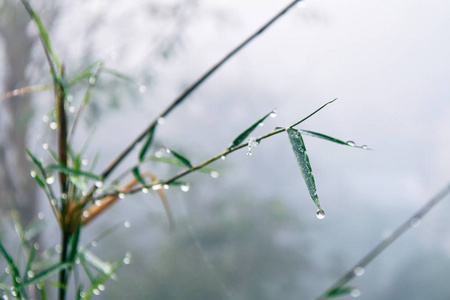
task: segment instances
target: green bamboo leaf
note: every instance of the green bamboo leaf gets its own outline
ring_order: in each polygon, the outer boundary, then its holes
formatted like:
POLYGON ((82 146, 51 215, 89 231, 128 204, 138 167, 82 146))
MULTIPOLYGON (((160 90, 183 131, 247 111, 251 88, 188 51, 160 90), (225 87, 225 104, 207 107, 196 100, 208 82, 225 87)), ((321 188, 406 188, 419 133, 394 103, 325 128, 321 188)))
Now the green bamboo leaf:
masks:
POLYGON ((29 150, 30 149, 25 148, 26 151, 29 156, 32 160, 33 162, 38 168, 45 177, 45 173, 46 173, 44 168, 42 164, 29 150))
POLYGON ((263 123, 264 120, 272 114, 275 112, 273 111, 271 111, 271 112, 265 115, 264 117, 260 119, 255 123, 243 132, 237 137, 234 140, 231 145, 227 148, 228 150, 234 147, 239 145, 253 132, 255 128, 259 126, 259 124, 263 123))
POLYGON ((98 73, 98 70, 102 67, 104 63, 102 60, 98 60, 91 64, 74 77, 73 79, 69 81, 69 86, 71 87, 78 83, 80 80, 87 79, 89 80, 94 74, 98 73))
POLYGON ((92 283, 88 290, 85 293, 83 299, 90 299, 94 293, 94 291, 98 289, 100 285, 104 283, 113 276, 113 275, 123 264, 123 262, 117 262, 112 265, 111 272, 107 274, 102 274, 95 279, 92 283))
POLYGON ((302 137, 299 131, 295 129, 291 128, 287 128, 287 133, 295 156, 298 164, 300 168, 302 175, 312 199, 320 211, 322 211, 317 193, 315 182, 310 163, 302 137))
POLYGON ((362 146, 358 146, 352 141, 343 141, 326 135, 316 132, 305 130, 300 129, 299 131, 303 133, 313 137, 322 139, 339 144, 344 145, 351 147, 363 149, 367 150, 371 150, 366 146, 364 145, 362 146))
POLYGON ((133 176, 135 177, 137 181, 141 183, 142 185, 146 185, 147 184, 144 179, 141 175, 139 169, 139 167, 137 166, 133 168, 132 171, 133 176))
POLYGON ((47 165, 46 168, 51 170, 55 170, 62 173, 69 175, 74 175, 83 176, 97 180, 101 180, 103 176, 92 173, 84 171, 66 167, 60 165, 56 165, 52 164, 51 165, 47 165))
POLYGON ((88 265, 102 274, 111 276, 114 272, 113 271, 113 265, 109 262, 104 261, 99 258, 92 253, 92 252, 88 251, 84 250, 86 251, 79 251, 77 255, 77 256, 80 260, 88 265))
POLYGON ((347 286, 345 287, 338 287, 335 289, 327 293, 325 297, 326 297, 325 299, 336 297, 344 296, 349 294, 356 288, 347 286))
MULTIPOLYGON (((181 167, 184 167, 185 165, 181 163, 178 159, 166 157, 157 157, 153 155, 149 157, 148 160, 153 161, 161 162, 164 163, 181 167)), ((218 170, 210 167, 203 167, 197 170, 201 171, 200 172, 209 174, 212 172, 218 172, 218 170)), ((170 183, 173 184, 173 183, 174 182, 170 183)))
POLYGON ((56 66, 56 69, 59 70, 61 65, 58 58, 57 57, 54 52, 51 43, 48 33, 43 24, 38 14, 28 5, 27 8, 28 9, 30 13, 32 18, 36 24, 38 28, 39 34, 44 44, 46 49, 49 53, 53 60, 56 66))
POLYGON ((46 184, 44 179, 40 175, 35 172, 37 171, 32 170, 31 172, 32 176, 41 188, 45 188, 46 184))
POLYGON ((134 83, 138 82, 132 77, 119 71, 107 68, 104 68, 104 72, 116 77, 123 80, 128 82, 136 84, 134 83))
POLYGON ((139 157, 139 162, 141 162, 143 161, 148 150, 150 146, 153 139, 153 138, 157 123, 155 121, 155 123, 150 129, 147 134, 147 138, 144 144, 139 153, 138 159, 139 157))
POLYGON ((25 281, 24 281, 23 285, 28 285, 43 281, 44 280, 49 277, 63 269, 66 269, 71 267, 71 263, 57 263, 45 270, 40 272, 33 277, 29 278, 25 281))
POLYGON ((182 165, 188 168, 192 168, 192 165, 189 160, 180 154, 173 150, 168 148, 166 148, 167 152, 171 154, 179 161, 180 161, 182 165))

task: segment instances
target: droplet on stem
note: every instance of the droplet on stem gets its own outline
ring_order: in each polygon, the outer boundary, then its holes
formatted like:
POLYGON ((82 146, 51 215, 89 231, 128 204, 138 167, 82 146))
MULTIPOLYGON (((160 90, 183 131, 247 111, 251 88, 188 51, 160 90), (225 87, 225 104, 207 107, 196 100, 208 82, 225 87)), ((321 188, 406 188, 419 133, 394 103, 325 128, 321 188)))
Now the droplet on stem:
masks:
POLYGON ((158 118, 157 122, 160 126, 161 125, 165 123, 165 118, 164 117, 159 117, 161 118, 158 118))
POLYGON ((55 182, 55 178, 53 174, 52 174, 46 178, 46 183, 50 185, 54 183, 55 182))
POLYGON ((167 190, 171 187, 167 184, 164 184, 163 187, 166 191, 167 190))
POLYGON ((356 267, 353 271, 356 276, 362 276, 365 272, 364 268, 362 267, 356 267))
POLYGON ((368 146, 366 145, 362 145, 361 148, 364 149, 368 149, 368 146))
POLYGON ((118 196, 120 199, 124 199, 125 198, 125 194, 123 193, 119 193, 118 196))
POLYGON ((324 210, 320 209, 318 209, 316 213, 316 217, 319 219, 323 219, 325 218, 325 214, 324 210))
POLYGON ((42 147, 44 150, 48 150, 49 146, 48 143, 44 143, 43 142, 42 147))
POLYGON ((144 188, 146 187, 142 188, 141 191, 145 194, 147 194, 149 192, 148 188, 144 188))
POLYGON ((182 184, 180 187, 181 191, 186 192, 188 192, 190 189, 190 185, 188 184, 182 184))
POLYGON ((274 110, 270 113, 270 117, 275 118, 277 116, 277 112, 278 111, 274 110))
POLYGON ((159 190, 162 188, 162 185, 160 184, 156 184, 152 186, 152 190, 156 190, 154 191, 159 190))
POLYGON ((57 129, 57 123, 55 122, 51 122, 49 125, 50 129, 55 130, 57 129))
POLYGON ((350 140, 346 142, 347 145, 353 147, 357 146, 356 145, 354 141, 353 141, 350 140))
POLYGON ((48 115, 44 115, 42 119, 42 120, 44 123, 48 123, 49 121, 49 116, 48 115))
POLYGON ((95 182, 95 186, 98 188, 102 188, 104 183, 102 183, 104 182, 100 180, 95 182))
POLYGON ((221 157, 221 160, 225 160, 226 158, 225 154, 224 156, 223 154, 221 157))
POLYGON ((91 78, 90 76, 89 83, 89 84, 94 85, 96 83, 96 79, 93 75, 91 78))
POLYGON ((31 177, 34 178, 35 178, 37 174, 36 171, 32 170, 30 172, 31 177))

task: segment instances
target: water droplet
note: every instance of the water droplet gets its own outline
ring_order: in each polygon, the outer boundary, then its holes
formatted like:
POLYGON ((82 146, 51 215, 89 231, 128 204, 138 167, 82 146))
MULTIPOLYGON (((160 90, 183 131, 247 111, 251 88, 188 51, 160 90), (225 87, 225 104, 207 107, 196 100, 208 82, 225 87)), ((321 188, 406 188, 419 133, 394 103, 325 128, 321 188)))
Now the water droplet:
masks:
POLYGON ((368 146, 366 145, 362 145, 361 148, 364 149, 368 149, 368 146))
POLYGON ((82 191, 82 196, 85 196, 89 193, 87 191, 82 191))
POLYGON ((89 213, 86 209, 85 212, 84 210, 82 214, 85 218, 89 217, 90 214, 89 213))
POLYGON ((219 177, 220 173, 217 171, 212 171, 210 174, 211 177, 216 179, 217 178, 219 177))
POLYGON ((170 154, 171 152, 171 150, 167 148, 166 151, 166 153, 170 154))
POLYGON ((421 219, 419 218, 413 218, 412 220, 411 218, 410 225, 412 227, 416 227, 420 226, 421 222, 421 219))
POLYGON ((274 110, 270 113, 270 117, 275 118, 277 116, 277 112, 278 111, 274 110))
POLYGON ((70 94, 67 96, 67 100, 68 102, 72 102, 74 97, 72 96, 74 95, 70 94))
POLYGON ((55 130, 57 129, 57 123, 55 122, 51 122, 49 125, 50 129, 55 130))
POLYGON ((131 227, 131 223, 129 221, 125 221, 123 224, 125 228, 130 228, 131 227))
POLYGON ((155 157, 160 158, 163 156, 163 150, 161 149, 155 152, 155 157))
POLYGON ((61 253, 62 252, 62 248, 60 244, 58 244, 55 246, 55 250, 57 253, 61 253))
POLYGON ((262 122, 258 124, 258 125, 262 127, 263 125, 264 127, 264 123, 262 122))
POLYGON ((67 199, 68 195, 65 193, 64 192, 61 196, 62 199, 65 200, 67 199))
POLYGON ((99 181, 101 180, 95 182, 95 186, 98 188, 102 188, 104 183, 102 182, 104 181, 99 181))
POLYGON ((124 199, 125 198, 125 194, 123 193, 119 193, 118 196, 120 199, 124 199))
POLYGON ((44 213, 43 212, 39 212, 38 215, 38 219, 40 219, 40 220, 44 219, 44 213))
POLYGON ((140 85, 139 88, 139 92, 143 94, 144 93, 146 93, 147 89, 148 88, 144 85, 140 85))
POLYGON ((34 178, 35 178, 37 174, 36 171, 32 170, 30 172, 31 177, 34 178))
POLYGON ((144 188, 146 187, 142 188, 142 190, 141 191, 146 194, 149 192, 148 188, 144 188))
POLYGON ((101 206, 102 205, 102 201, 100 200, 95 200, 94 204, 97 206, 101 206))
POLYGON ((17 296, 17 292, 14 290, 11 291, 12 296, 16 297, 17 296))
POLYGON ((79 265, 81 262, 79 258, 76 258, 75 263, 79 265))
POLYGON ((10 270, 9 267, 5 267, 5 272, 6 274, 10 274, 10 270))
POLYGON ((164 184, 163 187, 166 191, 167 190, 171 187, 167 184, 164 184))
POLYGON ((165 123, 165 118, 164 117, 159 117, 161 118, 158 118, 157 122, 160 126, 161 125, 165 123))
POLYGON ((17 283, 21 283, 21 278, 17 276, 16 278, 15 276, 15 280, 17 283))
POLYGON ((50 185, 54 183, 55 182, 55 178, 53 174, 51 175, 50 176, 46 178, 46 183, 50 185))
POLYGON ((98 288, 100 291, 104 291, 105 290, 105 286, 103 284, 99 284, 98 287, 98 288))
POLYGON ((91 78, 90 76, 89 83, 90 85, 94 85, 96 83, 96 79, 93 75, 91 78))
POLYGON ((131 257, 127 256, 126 255, 123 259, 124 264, 130 264, 131 262, 131 257))
POLYGON ((9 298, 7 294, 4 294, 3 296, 3 300, 9 300, 9 298))
POLYGON ((27 272, 27 276, 30 278, 33 278, 35 274, 32 270, 30 270, 27 272))
POLYGON ((92 247, 96 247, 97 246, 97 242, 96 241, 92 241, 91 243, 92 247))
POLYGON ((357 276, 362 276, 365 272, 364 268, 360 267, 356 267, 353 271, 353 273, 357 276))
POLYGON ((42 143, 42 147, 44 150, 48 150, 49 146, 48 143, 44 143, 43 145, 42 143))
POLYGON ((224 156, 223 154, 221 157, 221 160, 225 160, 226 158, 225 154, 224 156))
POLYGON ((33 246, 35 250, 39 250, 40 249, 40 245, 38 243, 34 243, 33 246))
POLYGON ((101 290, 95 289, 93 291, 94 296, 95 295, 100 295, 101 292, 99 291, 101 290))
POLYGON ((48 115, 44 115, 42 119, 42 120, 44 123, 48 123, 49 121, 49 116, 48 115))
POLYGON ((181 191, 186 192, 188 192, 190 189, 190 185, 188 184, 184 184, 180 186, 181 191))
POLYGON ((354 141, 353 141, 350 140, 346 142, 347 145, 353 147, 357 146, 356 145, 354 141))
POLYGON ((154 191, 159 190, 163 187, 162 186, 161 184, 157 184, 152 186, 152 190, 156 190, 154 191))
POLYGON ((361 291, 359 289, 355 288, 351 291, 350 295, 355 298, 360 296, 361 295, 361 291))
POLYGON ((69 106, 69 109, 68 109, 70 113, 75 113, 76 111, 76 107, 73 105, 69 106))
POLYGON ((252 137, 248 139, 248 142, 247 155, 252 155, 252 149, 254 149, 259 143, 256 138, 252 137))
POLYGON ((87 158, 83 158, 81 162, 82 164, 82 165, 86 166, 90 163, 89 162, 87 158))
POLYGON ((325 214, 324 210, 320 209, 318 209, 316 213, 317 218, 319 219, 323 219, 325 218, 325 214))
POLYGON ((80 291, 80 294, 79 294, 82 299, 86 298, 85 297, 85 293, 82 291, 80 291))
POLYGON ((53 199, 50 201, 51 205, 56 206, 57 205, 57 201, 54 199, 53 199))

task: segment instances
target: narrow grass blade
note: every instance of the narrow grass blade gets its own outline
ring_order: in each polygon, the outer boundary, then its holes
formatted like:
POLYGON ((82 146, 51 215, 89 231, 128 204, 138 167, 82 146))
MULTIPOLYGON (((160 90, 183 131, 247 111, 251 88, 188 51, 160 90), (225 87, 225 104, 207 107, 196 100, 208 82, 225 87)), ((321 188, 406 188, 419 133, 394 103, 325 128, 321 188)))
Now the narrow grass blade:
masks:
POLYGON ((116 77, 123 80, 128 82, 136 84, 134 83, 138 82, 132 77, 119 71, 107 68, 104 68, 104 72, 116 77))
POLYGON ((47 225, 45 221, 40 219, 36 219, 33 223, 26 228, 23 233, 23 237, 25 241, 29 241, 35 237, 45 229, 46 225, 47 225))
POLYGON ((32 160, 33 162, 38 168, 45 177, 45 175, 46 173, 44 168, 42 164, 29 150, 30 149, 25 148, 26 151, 29 156, 32 160))
POLYGON ((182 155, 175 151, 171 149, 167 148, 166 147, 167 152, 171 154, 184 166, 188 168, 192 168, 192 165, 190 161, 182 155))
POLYGON ((237 137, 234 140, 231 145, 227 148, 228 150, 234 147, 239 145, 253 132, 255 128, 259 126, 259 124, 263 123, 263 121, 273 113, 275 112, 273 111, 271 111, 262 118, 260 119, 255 123, 243 132, 237 137))
POLYGON ((103 274, 97 277, 89 288, 85 293, 83 299, 89 299, 94 295, 94 291, 98 289, 98 287, 108 280, 108 279, 112 277, 115 272, 123 265, 123 262, 117 262, 112 265, 111 272, 107 274, 103 274))
POLYGON ((99 70, 104 63, 102 60, 100 60, 91 64, 74 77, 71 81, 70 79, 69 86, 71 87, 78 83, 79 81, 83 79, 87 79, 89 80, 92 76, 98 72, 98 71, 95 70, 99 70))
MULTIPOLYGON (((178 159, 166 157, 157 157, 153 155, 149 157, 148 160, 153 161, 161 162, 164 163, 181 167, 185 167, 184 166, 178 159)), ((207 167, 203 167, 197 170, 201 171, 200 172, 209 174, 212 172, 218 172, 218 170, 213 168, 207 167)), ((173 183, 174 182, 170 183, 173 184, 173 183)))
POLYGON ((132 171, 133 176, 135 177, 137 181, 143 185, 146 185, 147 184, 144 179, 141 175, 139 170, 139 166, 138 168, 137 166, 133 168, 132 171))
POLYGON ((55 165, 51 164, 53 165, 47 165, 46 168, 48 169, 55 170, 62 173, 69 175, 74 175, 83 176, 97 180, 101 180, 103 176, 92 173, 67 167, 65 167, 61 165, 55 165))
POLYGON ((299 131, 295 129, 291 128, 287 128, 287 133, 295 156, 305 182, 311 197, 314 202, 320 211, 321 209, 319 199, 317 193, 315 182, 310 163, 302 137, 299 131))
POLYGON ((149 130, 147 133, 147 138, 144 144, 139 153, 138 160, 139 158, 139 162, 141 162, 143 161, 148 150, 150 146, 153 139, 153 138, 157 123, 155 123, 149 130))
POLYGON ((112 274, 113 265, 110 263, 102 260, 89 251, 80 251, 77 256, 80 260, 84 262, 88 265, 102 274, 111 276, 112 274))
POLYGON ((326 135, 316 132, 305 130, 300 129, 299 131, 305 134, 313 137, 322 139, 335 143, 351 147, 363 149, 368 150, 370 149, 366 146, 356 146, 354 142, 350 141, 343 141, 326 135))
POLYGON ((63 269, 69 268, 70 267, 70 263, 58 263, 54 265, 37 274, 32 278, 30 278, 23 283, 23 285, 28 285, 43 281, 45 279, 49 277, 63 269))

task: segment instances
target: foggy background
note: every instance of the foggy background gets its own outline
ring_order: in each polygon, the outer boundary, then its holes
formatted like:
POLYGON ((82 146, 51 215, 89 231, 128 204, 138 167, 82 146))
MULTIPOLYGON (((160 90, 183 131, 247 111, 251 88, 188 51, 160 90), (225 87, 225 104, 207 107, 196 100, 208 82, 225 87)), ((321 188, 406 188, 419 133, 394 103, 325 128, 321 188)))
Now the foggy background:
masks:
MULTIPOLYGON (((390 1, 310 0, 301 3, 233 58, 169 115, 158 128, 152 154, 161 144, 181 152, 196 164, 225 150, 236 136, 272 109, 277 109, 277 117, 268 119, 251 136, 259 136, 279 126, 285 127, 299 120, 333 98, 338 100, 298 127, 369 146, 373 151, 351 148, 304 136, 325 219, 317 220, 315 206, 309 196, 285 133, 264 140, 247 157, 245 148, 212 165, 221 172, 217 180, 205 174, 194 174, 184 178, 192 187, 187 194, 172 186, 166 193, 174 213, 176 231, 169 232, 163 209, 156 194, 129 196, 87 227, 82 237, 82 245, 115 224, 130 220, 131 228, 120 230, 99 243, 93 250, 102 259, 119 259, 128 250, 132 255, 132 263, 119 269, 117 282, 108 280, 99 299, 313 299, 353 265, 387 234, 398 226, 448 183, 450 162, 450 101, 449 18, 450 4, 446 1, 390 1)), ((286 5, 290 1, 139 1, 125 4, 119 1, 63 1, 56 6, 32 1, 49 30, 55 50, 72 76, 95 60, 104 59, 106 67, 118 70, 137 79, 138 85, 128 84, 105 74, 101 76, 92 100, 97 110, 88 111, 76 137, 79 147, 92 134, 87 157, 91 162, 98 151, 101 155, 96 170, 100 172, 188 85, 286 5)), ((365 274, 350 283, 361 291, 360 299, 442 299, 450 296, 447 280, 450 239, 446 217, 449 206, 445 200, 426 216, 419 227, 408 232, 367 267, 365 274)), ((52 105, 52 92, 41 92, 32 96, 32 114, 26 140, 28 147, 46 157, 39 140, 54 141, 54 133, 41 121, 52 105)), ((41 46, 35 42, 25 71, 30 85, 50 83, 41 46)), ((36 211, 44 211, 49 224, 43 238, 50 246, 58 232, 41 194, 36 211)), ((156 163, 147 167, 161 178, 168 178, 180 170, 156 163)), ((136 160, 137 151, 121 166, 123 171, 136 160)), ((30 37, 35 37, 35 27, 31 24, 25 27, 30 37)), ((2 108, 2 124, 8 124, 7 110, 2 108)), ((0 69, 0 80, 6 81, 7 67, 0 69)), ((84 93, 81 89, 72 96, 79 101, 84 93)), ((0 50, 1 61, 7 61, 5 50, 0 50)), ((3 49, 10 39, 2 38, 3 49)), ((1 143, 8 145, 8 139, 4 136, 1 143)), ((4 7, 12 0, 0 1, 4 7)))

